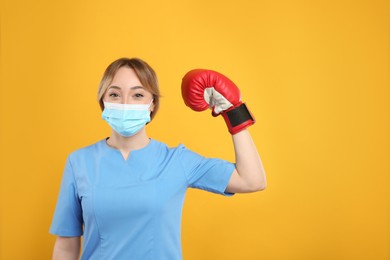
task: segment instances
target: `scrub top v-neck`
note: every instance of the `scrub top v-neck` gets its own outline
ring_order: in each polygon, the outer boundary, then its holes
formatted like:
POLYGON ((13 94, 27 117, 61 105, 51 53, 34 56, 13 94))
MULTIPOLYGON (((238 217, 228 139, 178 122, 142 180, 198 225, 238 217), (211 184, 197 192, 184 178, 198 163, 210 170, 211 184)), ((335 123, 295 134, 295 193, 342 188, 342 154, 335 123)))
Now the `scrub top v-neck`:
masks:
POLYGON ((220 159, 202 157, 181 145, 171 148, 164 144, 153 139, 143 148, 132 151, 127 159, 123 157, 120 151, 109 146, 104 139, 94 144, 71 153, 68 157, 62 179, 60 191, 51 227, 50 233, 60 236, 83 236, 83 247, 81 259, 103 259, 107 260, 136 259, 167 259, 171 260, 182 259, 180 231, 183 204, 186 191, 189 187, 196 188, 224 195, 232 195, 224 192, 235 166, 231 163, 220 159))

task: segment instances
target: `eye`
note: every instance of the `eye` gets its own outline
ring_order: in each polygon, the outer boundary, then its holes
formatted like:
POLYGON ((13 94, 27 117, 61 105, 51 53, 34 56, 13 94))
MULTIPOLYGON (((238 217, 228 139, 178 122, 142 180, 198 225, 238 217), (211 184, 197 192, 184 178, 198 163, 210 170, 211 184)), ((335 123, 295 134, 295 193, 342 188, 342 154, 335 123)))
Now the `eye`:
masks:
POLYGON ((120 96, 116 93, 110 93, 109 96, 110 97, 116 98, 120 96))
POLYGON ((145 96, 144 95, 140 93, 136 93, 134 96, 137 98, 141 98, 145 96))

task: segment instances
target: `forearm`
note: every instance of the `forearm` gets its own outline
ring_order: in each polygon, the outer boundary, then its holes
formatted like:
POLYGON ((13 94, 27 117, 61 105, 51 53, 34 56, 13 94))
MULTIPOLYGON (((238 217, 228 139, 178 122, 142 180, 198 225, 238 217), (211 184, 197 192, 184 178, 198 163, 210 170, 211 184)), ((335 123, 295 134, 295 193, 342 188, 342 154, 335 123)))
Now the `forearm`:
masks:
POLYGON ((53 260, 77 260, 79 259, 80 251, 80 237, 57 237, 53 252, 53 260))
POLYGON ((266 178, 264 168, 256 147, 248 130, 244 130, 236 134, 232 135, 235 153, 236 163, 236 169, 239 176, 241 180, 245 185, 249 191, 254 191, 261 190, 265 189, 266 185, 266 178))

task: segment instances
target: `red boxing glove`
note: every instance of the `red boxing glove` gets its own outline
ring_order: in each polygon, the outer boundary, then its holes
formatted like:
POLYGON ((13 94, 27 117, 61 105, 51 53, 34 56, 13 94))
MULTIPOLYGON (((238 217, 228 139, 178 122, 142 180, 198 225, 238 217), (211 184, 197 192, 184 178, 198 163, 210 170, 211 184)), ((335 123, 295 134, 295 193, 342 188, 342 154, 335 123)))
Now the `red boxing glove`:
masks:
POLYGON ((182 79, 182 96, 186 105, 196 111, 202 111, 208 108, 212 109, 213 116, 222 115, 226 123, 231 134, 235 134, 247 128, 255 123, 255 119, 247 108, 245 104, 241 102, 240 92, 236 85, 231 80, 219 73, 211 70, 197 69, 188 72, 182 79))

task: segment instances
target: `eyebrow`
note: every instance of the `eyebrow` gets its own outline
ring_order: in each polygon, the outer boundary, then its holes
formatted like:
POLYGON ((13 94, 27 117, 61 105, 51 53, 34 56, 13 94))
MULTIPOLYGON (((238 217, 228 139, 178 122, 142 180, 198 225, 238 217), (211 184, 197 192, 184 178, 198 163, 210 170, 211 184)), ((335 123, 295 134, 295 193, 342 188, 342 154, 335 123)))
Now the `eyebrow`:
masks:
MULTIPOLYGON (((134 86, 129 89, 135 90, 138 89, 144 89, 144 87, 140 86, 134 86)), ((121 90, 122 89, 118 86, 112 85, 111 87, 110 85, 108 89, 114 88, 115 89, 121 90)))

